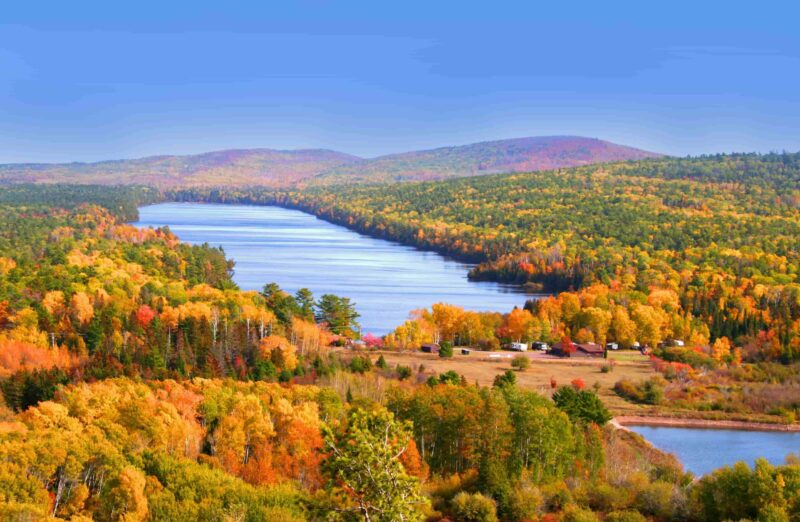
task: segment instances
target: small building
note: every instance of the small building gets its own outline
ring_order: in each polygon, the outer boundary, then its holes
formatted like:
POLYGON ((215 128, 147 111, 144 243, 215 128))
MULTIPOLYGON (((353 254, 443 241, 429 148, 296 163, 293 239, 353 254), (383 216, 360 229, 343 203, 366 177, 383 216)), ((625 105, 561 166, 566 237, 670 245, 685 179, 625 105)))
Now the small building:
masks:
POLYGON ((461 354, 464 355, 470 355, 471 352, 470 349, 464 348, 461 349, 461 354))
POLYGON ((562 341, 553 345, 551 353, 563 357, 599 358, 603 358, 605 354, 605 348, 599 344, 593 343, 572 343, 574 351, 570 354, 564 353, 562 341))
POLYGON ((440 348, 438 344, 434 343, 426 343, 421 346, 421 351, 425 353, 438 353, 440 348))

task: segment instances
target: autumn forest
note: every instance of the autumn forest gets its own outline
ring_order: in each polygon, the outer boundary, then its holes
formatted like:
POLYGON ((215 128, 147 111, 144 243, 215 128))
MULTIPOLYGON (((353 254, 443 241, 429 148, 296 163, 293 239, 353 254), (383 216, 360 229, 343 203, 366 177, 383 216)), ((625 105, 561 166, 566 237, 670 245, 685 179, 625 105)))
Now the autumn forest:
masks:
POLYGON ((612 420, 623 404, 654 415, 750 421, 795 427, 800 408, 800 153, 651 158, 548 170, 397 183, 323 184, 304 187, 197 186, 3 185, 0 194, 0 520, 414 521, 493 522, 800 520, 800 456, 790 456, 784 464, 739 463, 700 477, 612 420), (513 284, 544 295, 510 311, 474 312, 449 303, 423 304, 386 336, 360 336, 357 305, 345 295, 315 295, 306 288, 291 294, 268 280, 259 291, 240 290, 231 277, 237 266, 219 247, 184 243, 167 228, 142 229, 131 226, 140 206, 162 201, 241 203, 296 208, 356 231, 475 263, 469 278, 513 284), (578 378, 535 389, 523 383, 529 363, 517 358, 489 383, 472 382, 454 366, 442 371, 391 361, 435 344, 445 365, 457 349, 494 353, 514 342, 556 344, 568 358, 578 345, 598 345, 606 358, 596 371, 612 375, 614 384, 601 391, 578 378), (645 360, 648 378, 628 379, 602 349, 609 343, 645 360))

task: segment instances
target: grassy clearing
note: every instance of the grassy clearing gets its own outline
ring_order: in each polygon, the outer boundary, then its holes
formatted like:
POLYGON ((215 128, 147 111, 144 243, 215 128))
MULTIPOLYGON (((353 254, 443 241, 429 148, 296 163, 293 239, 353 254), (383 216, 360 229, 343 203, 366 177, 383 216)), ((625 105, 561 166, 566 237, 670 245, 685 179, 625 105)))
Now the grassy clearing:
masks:
MULTIPOLYGON (((555 381, 559 386, 569 384, 575 379, 582 379, 588 389, 599 384, 599 394, 614 414, 646 414, 647 407, 629 403, 615 394, 612 389, 615 383, 622 378, 634 380, 646 379, 655 374, 647 358, 631 351, 631 356, 616 358, 617 354, 612 354, 613 370, 604 374, 600 368, 611 363, 601 359, 557 359, 531 354, 531 367, 523 372, 516 372, 519 386, 535 390, 548 396, 551 392, 551 379, 555 381)), ((511 369, 511 358, 489 359, 489 352, 473 352, 469 355, 461 355, 459 350, 455 350, 456 355, 451 359, 441 358, 437 355, 417 352, 397 352, 385 351, 381 352, 391 368, 398 364, 409 366, 417 373, 422 364, 426 374, 437 373, 453 370, 464 376, 471 383, 477 383, 484 386, 490 386, 497 375, 511 369)))

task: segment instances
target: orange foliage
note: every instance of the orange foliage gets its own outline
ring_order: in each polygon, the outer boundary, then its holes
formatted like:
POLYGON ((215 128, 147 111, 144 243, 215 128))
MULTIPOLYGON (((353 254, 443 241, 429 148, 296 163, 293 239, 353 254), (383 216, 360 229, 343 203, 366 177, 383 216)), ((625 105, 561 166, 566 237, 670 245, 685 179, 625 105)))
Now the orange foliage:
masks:
POLYGON ((55 367, 66 368, 73 366, 76 361, 75 357, 69 353, 66 348, 43 348, 26 342, 4 339, 0 339, 0 376, 6 376, 21 370, 46 369, 55 367))

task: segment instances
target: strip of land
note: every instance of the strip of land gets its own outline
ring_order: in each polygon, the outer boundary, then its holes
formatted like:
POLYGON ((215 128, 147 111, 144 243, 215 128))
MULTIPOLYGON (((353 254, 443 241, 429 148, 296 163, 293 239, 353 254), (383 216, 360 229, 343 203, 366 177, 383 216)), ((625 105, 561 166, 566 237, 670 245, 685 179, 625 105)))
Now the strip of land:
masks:
POLYGON ((629 426, 656 426, 707 429, 727 429, 749 431, 800 432, 800 424, 786 424, 740 421, 732 420, 717 420, 686 418, 677 418, 662 416, 626 416, 615 417, 612 422, 619 428, 625 429, 629 426))

